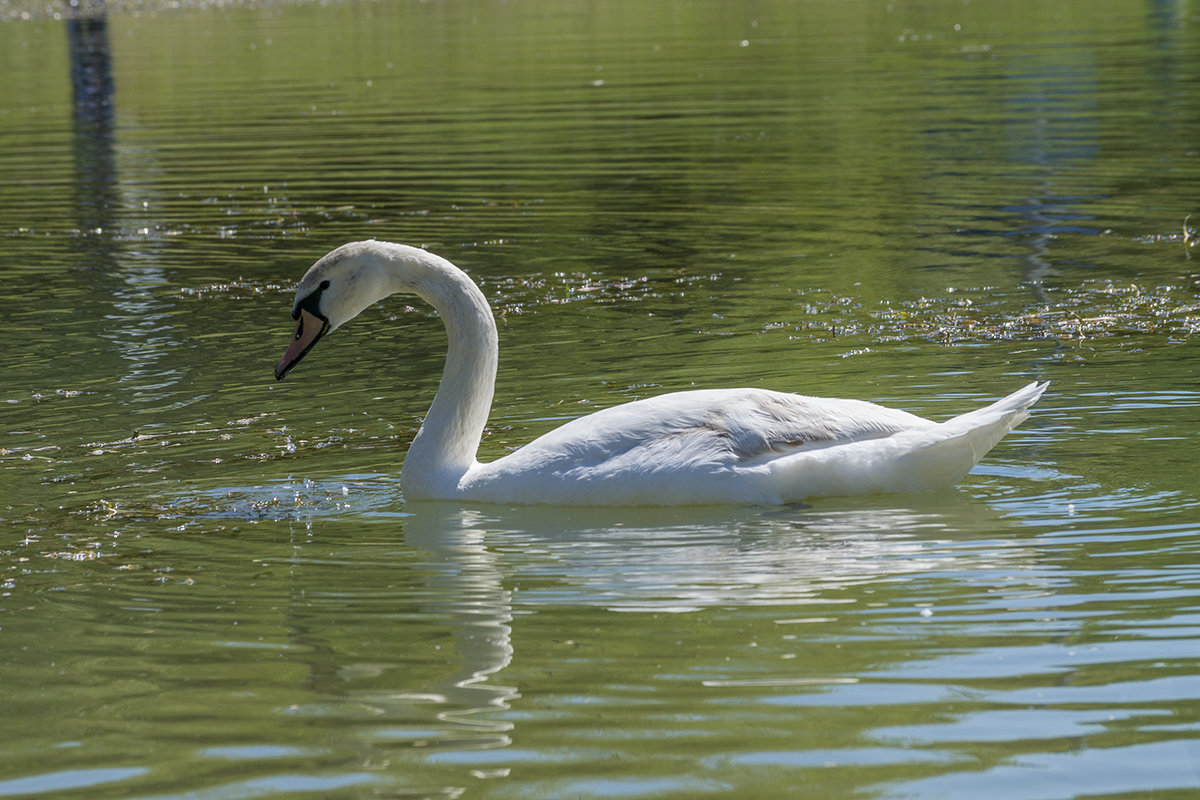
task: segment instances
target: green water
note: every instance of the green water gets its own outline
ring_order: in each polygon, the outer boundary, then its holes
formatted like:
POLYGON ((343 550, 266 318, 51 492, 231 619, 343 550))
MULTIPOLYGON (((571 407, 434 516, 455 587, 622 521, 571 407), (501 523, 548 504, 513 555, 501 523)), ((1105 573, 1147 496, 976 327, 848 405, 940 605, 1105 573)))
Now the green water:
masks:
POLYGON ((1200 10, 1190 3, 465 2, 324 4, 110 4, 105 26, 71 26, 59 5, 0 3, 0 308, 0 797, 79 798, 940 798, 1186 798, 1200 790, 1200 354, 1200 115, 1200 10), (288 340, 293 284, 315 258, 344 241, 372 237, 425 245, 468 269, 500 315, 501 375, 482 454, 491 459, 568 419, 630 399, 681 388, 744 385, 874 400, 939 419, 1039 379, 1052 384, 1033 414, 956 489, 931 495, 819 501, 808 507, 597 511, 405 504, 393 477, 441 376, 444 335, 430 310, 393 298, 330 337, 281 385, 270 374, 288 340))

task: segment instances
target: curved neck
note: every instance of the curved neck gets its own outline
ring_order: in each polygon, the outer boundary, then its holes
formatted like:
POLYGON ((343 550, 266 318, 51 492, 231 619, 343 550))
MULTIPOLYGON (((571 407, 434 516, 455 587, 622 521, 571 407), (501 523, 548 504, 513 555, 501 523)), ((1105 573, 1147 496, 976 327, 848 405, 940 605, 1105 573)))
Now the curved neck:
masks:
POLYGON ((416 248, 404 248, 407 264, 396 290, 415 294, 433 306, 443 320, 448 338, 446 365, 436 396, 405 458, 402 479, 407 494, 415 497, 452 488, 475 462, 478 446, 490 411, 498 362, 498 338, 494 318, 484 295, 464 272, 443 258, 416 248))

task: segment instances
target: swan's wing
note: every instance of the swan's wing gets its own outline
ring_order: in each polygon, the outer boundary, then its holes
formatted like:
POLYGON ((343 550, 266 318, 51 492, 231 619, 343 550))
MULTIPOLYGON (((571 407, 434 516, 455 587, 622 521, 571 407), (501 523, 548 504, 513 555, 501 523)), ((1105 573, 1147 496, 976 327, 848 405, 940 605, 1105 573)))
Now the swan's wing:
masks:
POLYGON ((935 424, 911 414, 864 401, 813 397, 761 391, 745 391, 740 396, 718 403, 715 410, 719 425, 718 435, 728 442, 730 455, 739 462, 748 463, 770 459, 804 450, 810 450, 889 436, 900 431, 930 426, 935 424))
POLYGON ((520 462, 526 469, 539 463, 542 470, 577 472, 590 469, 647 473, 663 470, 677 471, 700 467, 715 468, 754 464, 806 450, 889 436, 901 431, 935 424, 914 415, 863 401, 819 398, 750 389, 677 392, 610 408, 570 422, 532 442, 501 461, 520 462))

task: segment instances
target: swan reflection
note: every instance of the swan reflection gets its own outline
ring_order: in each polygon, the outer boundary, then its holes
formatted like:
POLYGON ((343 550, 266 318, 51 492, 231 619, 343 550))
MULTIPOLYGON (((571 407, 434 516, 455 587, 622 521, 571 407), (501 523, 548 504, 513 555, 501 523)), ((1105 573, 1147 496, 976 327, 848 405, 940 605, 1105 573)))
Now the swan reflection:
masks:
MULTIPOLYGON (((966 530, 986 531, 998 524, 995 512, 954 492, 918 498, 830 503, 820 506, 605 509, 477 506, 433 503, 410 504, 405 526, 407 543, 434 551, 464 537, 480 544, 475 559, 492 558, 511 580, 534 584, 521 592, 522 605, 546 602, 594 605, 621 611, 687 612, 718 605, 781 605, 840 602, 826 597, 832 591, 915 573, 946 568, 968 554, 941 546, 966 530)), ((974 559, 1008 561, 1021 555, 1025 549, 1006 547, 968 553, 974 559)))

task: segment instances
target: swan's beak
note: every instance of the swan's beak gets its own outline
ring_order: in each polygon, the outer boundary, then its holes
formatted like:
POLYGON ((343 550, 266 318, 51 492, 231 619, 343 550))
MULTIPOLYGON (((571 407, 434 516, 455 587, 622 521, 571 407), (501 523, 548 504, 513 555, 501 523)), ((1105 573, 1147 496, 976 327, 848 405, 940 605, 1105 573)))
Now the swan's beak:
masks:
POLYGON ((326 332, 329 328, 328 321, 304 309, 300 309, 296 329, 291 341, 275 370, 275 376, 277 380, 282 380, 300 361, 326 332))

